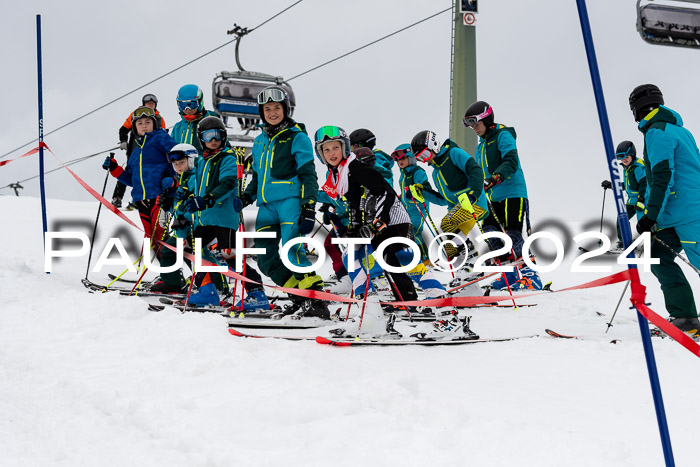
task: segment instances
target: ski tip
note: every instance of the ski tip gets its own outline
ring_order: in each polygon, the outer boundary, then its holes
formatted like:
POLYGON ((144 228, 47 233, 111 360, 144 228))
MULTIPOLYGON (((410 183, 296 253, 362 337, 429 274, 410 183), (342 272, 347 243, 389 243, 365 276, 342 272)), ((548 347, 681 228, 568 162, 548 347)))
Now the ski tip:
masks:
POLYGON ((245 337, 245 335, 235 329, 231 328, 229 328, 228 331, 231 335, 239 337, 245 337))
POLYGON ((545 332, 549 335, 556 338, 572 339, 576 338, 576 336, 564 335, 550 329, 545 329, 545 332))
POLYGON ((322 336, 317 336, 315 339, 316 342, 320 344, 336 346, 342 347, 346 346, 350 346, 352 344, 349 342, 338 342, 327 338, 322 336))

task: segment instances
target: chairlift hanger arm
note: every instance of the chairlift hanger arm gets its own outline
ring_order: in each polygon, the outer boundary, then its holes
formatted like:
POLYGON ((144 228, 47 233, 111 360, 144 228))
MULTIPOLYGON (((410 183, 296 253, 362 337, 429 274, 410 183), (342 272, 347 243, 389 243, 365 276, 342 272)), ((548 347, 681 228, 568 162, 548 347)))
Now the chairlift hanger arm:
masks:
POLYGON ((237 66, 240 71, 246 71, 240 63, 239 54, 239 48, 242 37, 248 34, 251 31, 247 28, 242 27, 234 23, 234 29, 227 31, 227 35, 236 35, 235 59, 237 66))

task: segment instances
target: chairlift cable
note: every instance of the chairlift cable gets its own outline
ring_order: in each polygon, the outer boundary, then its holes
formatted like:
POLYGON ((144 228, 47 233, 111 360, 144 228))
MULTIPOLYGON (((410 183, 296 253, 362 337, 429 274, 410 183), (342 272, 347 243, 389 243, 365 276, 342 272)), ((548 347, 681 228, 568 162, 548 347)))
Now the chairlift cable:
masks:
MULTIPOLYGON (((44 133, 44 137, 52 134, 104 108, 165 77, 189 65, 238 40, 238 38, 229 41, 211 50, 164 74, 100 106, 95 109, 90 111, 79 117, 48 132, 44 133)), ((298 1, 268 19, 249 31, 250 32, 262 26, 273 19, 277 17, 299 3, 304 0, 298 0, 298 1)), ((24 144, 1 155, 0 160, 23 148, 38 141, 38 137, 24 144)))
POLYGON ((288 82, 327 65, 343 58, 381 41, 382 41, 392 36, 409 29, 417 25, 433 18, 448 11, 452 11, 452 6, 449 7, 423 19, 404 27, 353 50, 326 62, 294 76, 286 80, 288 82))

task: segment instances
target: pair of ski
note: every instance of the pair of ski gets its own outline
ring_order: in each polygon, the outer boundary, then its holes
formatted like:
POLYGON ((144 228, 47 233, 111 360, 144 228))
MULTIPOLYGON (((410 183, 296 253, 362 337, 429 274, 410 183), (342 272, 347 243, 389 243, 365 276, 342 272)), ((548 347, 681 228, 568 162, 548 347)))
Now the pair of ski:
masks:
POLYGON ((475 339, 465 334, 452 337, 435 338, 425 337, 352 337, 345 338, 339 337, 309 336, 284 336, 280 335, 272 336, 268 336, 243 333, 233 328, 229 328, 229 333, 234 336, 239 337, 259 339, 270 339, 300 341, 314 341, 320 344, 342 347, 353 346, 391 346, 414 345, 426 346, 474 344, 479 343, 512 341, 518 339, 537 337, 537 335, 528 335, 497 338, 481 338, 475 339))

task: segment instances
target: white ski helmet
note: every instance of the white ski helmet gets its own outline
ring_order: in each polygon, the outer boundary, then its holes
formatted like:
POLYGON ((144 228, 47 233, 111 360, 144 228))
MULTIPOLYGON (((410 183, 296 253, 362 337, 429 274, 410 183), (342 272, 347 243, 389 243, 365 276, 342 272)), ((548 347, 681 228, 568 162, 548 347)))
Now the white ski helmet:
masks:
POLYGON ((197 149, 193 146, 189 144, 185 143, 181 143, 174 146, 167 155, 167 158, 170 163, 180 160, 187 157, 188 163, 188 171, 193 170, 194 168, 195 160, 198 155, 197 149))

